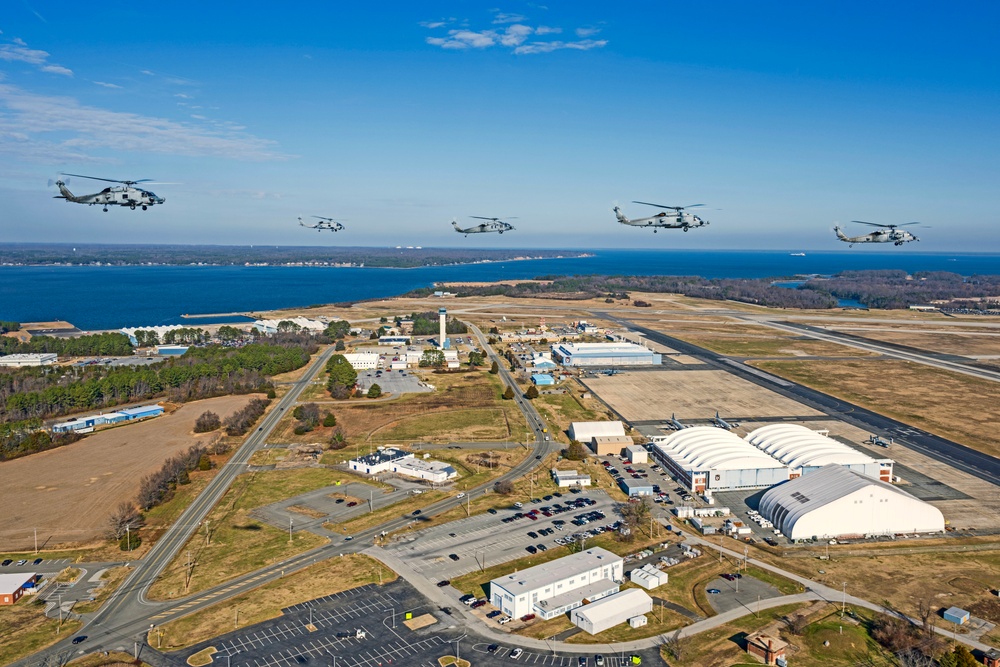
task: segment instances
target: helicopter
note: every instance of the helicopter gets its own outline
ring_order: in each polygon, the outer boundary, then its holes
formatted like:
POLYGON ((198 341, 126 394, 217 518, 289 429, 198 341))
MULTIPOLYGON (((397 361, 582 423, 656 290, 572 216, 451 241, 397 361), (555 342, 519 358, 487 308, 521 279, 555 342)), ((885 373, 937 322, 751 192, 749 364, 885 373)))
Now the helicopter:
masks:
MULTIPOLYGON (((127 206, 133 210, 139 205, 144 211, 150 206, 164 203, 166 199, 135 185, 142 183, 152 182, 152 179, 129 180, 110 179, 63 173, 60 175, 121 184, 108 187, 98 193, 76 196, 66 188, 67 181, 59 180, 54 182, 61 194, 53 197, 64 199, 68 202, 90 205, 102 205, 104 213, 108 211, 108 206, 127 206)), ((49 185, 53 184, 50 180, 49 185)))
POLYGON ((850 248, 856 243, 886 243, 891 242, 897 246, 913 241, 920 241, 914 234, 904 230, 897 230, 898 227, 921 224, 917 222, 912 222, 900 224, 881 224, 855 220, 854 223, 877 227, 876 231, 851 238, 844 234, 839 226, 835 225, 834 230, 837 236, 838 240, 849 243, 850 248))
POLYGON ((696 215, 685 212, 685 209, 704 206, 703 204, 696 204, 684 206, 669 206, 645 202, 633 201, 636 203, 661 208, 666 210, 649 217, 634 219, 630 219, 623 214, 619 206, 615 205, 613 209, 620 224, 641 227, 652 227, 655 234, 660 228, 675 229, 681 229, 685 232, 692 228, 707 226, 709 222, 700 218, 696 215))
POLYGON ((327 230, 335 232, 343 230, 345 226, 331 218, 313 215, 312 217, 321 220, 317 223, 312 225, 307 224, 302 220, 302 216, 298 217, 299 224, 302 226, 319 231, 327 230))
MULTIPOLYGON (((479 219, 489 221, 463 229, 458 224, 456 220, 452 220, 452 224, 456 232, 467 235, 471 233, 484 233, 495 232, 502 234, 506 231, 510 231, 515 229, 511 224, 502 221, 498 218, 494 217, 470 216, 475 219, 479 219)), ((510 219, 518 219, 516 218, 507 218, 510 219)))

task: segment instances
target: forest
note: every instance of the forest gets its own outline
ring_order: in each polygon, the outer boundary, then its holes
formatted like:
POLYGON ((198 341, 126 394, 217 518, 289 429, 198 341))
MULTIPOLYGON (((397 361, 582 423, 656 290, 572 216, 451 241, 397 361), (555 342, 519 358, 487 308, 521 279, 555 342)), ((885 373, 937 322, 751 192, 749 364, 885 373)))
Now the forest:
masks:
MULTIPOLYGON (((416 336, 437 335, 439 332, 439 317, 438 313, 431 311, 420 313, 412 313, 410 317, 413 322, 412 334, 416 336)), ((467 326, 459 320, 450 317, 446 319, 446 334, 464 334, 468 332, 467 326)))
MULTIPOLYGON (((732 300, 772 307, 821 309, 837 307, 837 298, 817 290, 789 289, 772 285, 770 279, 708 279, 692 276, 618 276, 589 275, 585 276, 541 276, 534 282, 480 286, 462 286, 453 288, 459 297, 468 296, 550 297, 554 298, 587 299, 604 297, 610 301, 627 297, 629 292, 674 293, 692 297, 719 300, 732 300)), ((411 296, 427 296, 433 291, 428 289, 411 291, 411 296)))
POLYGON ((536 259, 587 256, 584 252, 549 250, 414 248, 317 247, 309 246, 236 246, 49 244, 0 244, 0 265, 91 265, 99 262, 103 265, 180 265, 197 264, 226 265, 307 263, 321 266, 344 265, 404 268, 453 265, 487 261, 506 261, 514 259, 536 259))
POLYGON ((830 294, 838 298, 855 299, 867 307, 875 309, 896 309, 907 308, 912 305, 924 305, 934 301, 944 301, 961 298, 972 299, 997 299, 1000 294, 1000 276, 990 275, 965 277, 959 274, 947 272, 918 272, 911 274, 901 270, 868 270, 864 271, 846 271, 829 278, 812 278, 801 286, 805 289, 830 294))
POLYGON ((133 354, 133 347, 128 337, 121 333, 102 333, 73 337, 34 336, 25 343, 11 337, 0 337, 0 355, 20 353, 55 353, 61 356, 125 356, 133 354))

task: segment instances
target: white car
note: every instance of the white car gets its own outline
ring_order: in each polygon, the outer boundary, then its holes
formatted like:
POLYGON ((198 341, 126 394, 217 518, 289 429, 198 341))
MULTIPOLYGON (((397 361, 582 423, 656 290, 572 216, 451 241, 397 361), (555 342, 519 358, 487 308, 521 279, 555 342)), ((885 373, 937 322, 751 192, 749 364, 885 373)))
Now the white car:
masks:
POLYGON ((511 621, 511 617, 507 616, 504 616, 497 620, 500 625, 505 625, 511 621))
POLYGON ((515 648, 511 653, 510 655, 510 659, 515 660, 519 659, 519 658, 523 653, 523 649, 519 648, 515 648))
POLYGON ((463 492, 461 492, 456 495, 456 498, 463 498, 465 497, 465 493, 463 492))

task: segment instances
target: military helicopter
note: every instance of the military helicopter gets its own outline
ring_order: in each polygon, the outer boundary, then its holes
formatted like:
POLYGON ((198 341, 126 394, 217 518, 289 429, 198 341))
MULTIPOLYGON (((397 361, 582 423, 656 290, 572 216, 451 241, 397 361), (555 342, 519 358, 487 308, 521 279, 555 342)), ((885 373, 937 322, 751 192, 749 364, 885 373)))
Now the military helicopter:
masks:
MULTIPOLYGON (((470 216, 471 218, 489 221, 466 228, 461 228, 455 219, 451 222, 456 232, 466 235, 473 233, 484 233, 495 232, 502 234, 506 231, 510 231, 515 229, 511 224, 502 221, 498 218, 494 217, 470 216)), ((507 219, 518 219, 516 217, 507 219)))
MULTIPOLYGON (((64 199, 68 202, 90 205, 102 205, 104 213, 108 211, 108 206, 127 206, 133 210, 139 205, 144 211, 150 206, 165 203, 165 198, 156 195, 150 191, 135 186, 141 183, 150 183, 152 179, 128 180, 111 179, 64 173, 60 175, 121 184, 117 186, 107 187, 99 193, 76 196, 65 187, 68 181, 58 180, 54 182, 61 194, 53 197, 64 199)), ((49 181, 50 187, 53 182, 49 181)))
POLYGON ((343 230, 345 226, 331 218, 313 215, 312 217, 321 220, 317 223, 312 225, 307 224, 302 220, 302 216, 298 217, 299 224, 302 226, 319 231, 327 230, 335 232, 343 230))
POLYGON ((709 225, 708 221, 703 220, 696 215, 684 212, 689 208, 705 206, 701 204, 696 204, 684 206, 668 206, 645 202, 633 201, 637 203, 667 210, 649 217, 634 219, 630 219, 623 214, 619 206, 615 205, 613 209, 620 224, 641 227, 652 227, 655 233, 659 228, 674 229, 681 229, 686 233, 689 229, 709 225))
POLYGON ((916 236, 907 231, 896 229, 903 226, 918 225, 919 221, 900 224, 881 224, 855 220, 854 223, 877 227, 876 231, 851 238, 844 234, 839 226, 834 225, 834 230, 837 236, 838 240, 849 243, 850 248, 856 243, 886 243, 891 242, 897 246, 913 241, 920 241, 916 236))

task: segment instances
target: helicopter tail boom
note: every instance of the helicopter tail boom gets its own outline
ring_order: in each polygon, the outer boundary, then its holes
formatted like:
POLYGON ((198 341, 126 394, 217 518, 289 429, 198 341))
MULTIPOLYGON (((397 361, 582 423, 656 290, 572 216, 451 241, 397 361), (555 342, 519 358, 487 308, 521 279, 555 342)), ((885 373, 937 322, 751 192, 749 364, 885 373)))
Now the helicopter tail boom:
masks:
POLYGON ((623 214, 619 206, 614 206, 613 210, 619 223, 624 224, 630 224, 631 221, 623 214))
POLYGON ((834 230, 838 239, 842 241, 850 241, 850 238, 845 235, 842 231, 840 227, 835 225, 834 230))

